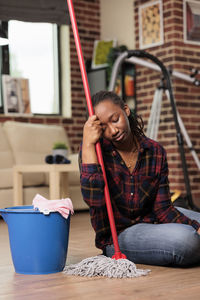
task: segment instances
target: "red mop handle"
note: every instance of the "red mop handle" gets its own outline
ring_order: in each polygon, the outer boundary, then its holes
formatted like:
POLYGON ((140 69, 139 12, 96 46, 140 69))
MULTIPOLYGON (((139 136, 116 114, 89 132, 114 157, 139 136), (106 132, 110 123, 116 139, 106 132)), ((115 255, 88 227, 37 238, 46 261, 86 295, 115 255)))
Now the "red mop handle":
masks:
MULTIPOLYGON (((89 86, 84 62, 81 45, 75 16, 72 0, 67 0, 70 17, 74 36, 79 63, 83 82, 86 99, 87 104, 89 113, 90 116, 94 115, 91 98, 89 86)), ((115 252, 113 258, 118 259, 122 258, 126 258, 126 256, 125 255, 121 253, 119 246, 118 240, 115 223, 113 213, 110 197, 108 186, 105 169, 102 154, 100 143, 98 142, 96 145, 96 149, 97 157, 102 169, 105 185, 104 192, 107 209, 110 225, 113 241, 115 252)))

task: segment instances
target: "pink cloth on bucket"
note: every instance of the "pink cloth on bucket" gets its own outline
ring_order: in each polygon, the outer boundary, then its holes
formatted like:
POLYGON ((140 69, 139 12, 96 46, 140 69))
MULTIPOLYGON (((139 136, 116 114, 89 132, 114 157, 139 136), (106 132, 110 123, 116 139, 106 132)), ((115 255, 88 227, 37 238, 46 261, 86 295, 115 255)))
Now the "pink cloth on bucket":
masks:
POLYGON ((49 200, 37 193, 33 200, 32 204, 35 210, 37 208, 41 212, 46 215, 50 213, 51 212, 59 212, 63 217, 67 219, 70 212, 71 212, 72 215, 74 213, 73 208, 72 202, 69 198, 54 200, 49 200))

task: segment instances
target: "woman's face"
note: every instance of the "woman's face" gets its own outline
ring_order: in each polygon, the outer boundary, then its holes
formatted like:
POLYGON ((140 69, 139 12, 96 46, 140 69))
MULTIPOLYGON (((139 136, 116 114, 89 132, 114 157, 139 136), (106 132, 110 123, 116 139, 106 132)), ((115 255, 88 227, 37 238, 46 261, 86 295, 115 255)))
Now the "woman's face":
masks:
POLYGON ((95 114, 101 122, 103 130, 103 137, 107 139, 113 143, 116 146, 120 144, 124 144, 132 135, 129 123, 128 116, 130 115, 130 111, 129 107, 125 104, 124 105, 124 109, 122 109, 119 105, 115 104, 110 100, 109 99, 101 102, 95 106, 94 110, 95 114))

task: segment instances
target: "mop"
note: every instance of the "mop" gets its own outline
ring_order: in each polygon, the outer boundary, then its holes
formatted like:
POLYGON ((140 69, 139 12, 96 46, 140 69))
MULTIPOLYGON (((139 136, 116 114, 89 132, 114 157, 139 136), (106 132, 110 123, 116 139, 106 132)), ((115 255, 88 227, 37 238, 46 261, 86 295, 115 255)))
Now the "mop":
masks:
MULTIPOLYGON (((85 259, 78 264, 66 266, 63 272, 69 275, 90 276, 88 277, 97 276, 105 276, 111 278, 124 278, 137 277, 148 274, 150 270, 137 269, 134 263, 126 259, 126 256, 120 251, 114 217, 110 198, 108 186, 104 164, 101 149, 99 141, 96 145, 96 150, 98 161, 101 166, 105 184, 104 192, 107 210, 113 242, 115 253, 112 258, 101 255, 85 259)), ((88 110, 90 116, 94 115, 91 98, 83 56, 81 46, 73 5, 72 0, 67 0, 70 17, 75 41, 76 47, 84 88, 88 110)))

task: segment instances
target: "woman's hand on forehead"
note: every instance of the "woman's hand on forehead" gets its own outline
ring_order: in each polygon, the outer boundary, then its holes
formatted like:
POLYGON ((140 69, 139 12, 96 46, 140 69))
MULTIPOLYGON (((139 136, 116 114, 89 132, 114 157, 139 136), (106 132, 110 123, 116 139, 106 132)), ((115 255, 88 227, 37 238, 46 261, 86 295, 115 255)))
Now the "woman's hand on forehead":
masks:
POLYGON ((98 115, 93 115, 89 117, 88 120, 90 119, 92 121, 99 121, 100 123, 100 121, 97 116, 98 115))
POLYGON ((103 130, 101 122, 96 115, 93 115, 89 117, 84 126, 83 135, 83 139, 84 143, 88 144, 88 145, 92 144, 96 144, 96 143, 100 138, 102 136, 103 130))

